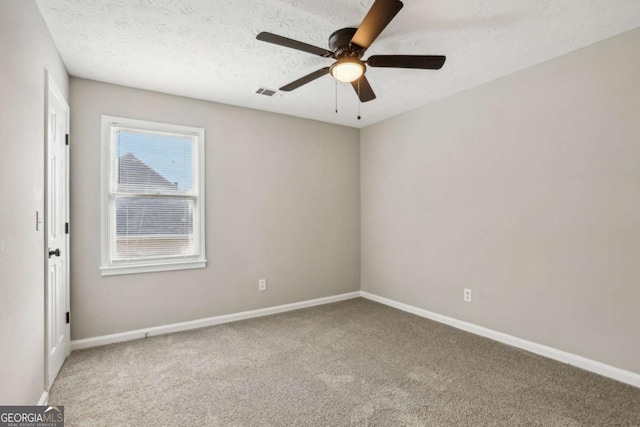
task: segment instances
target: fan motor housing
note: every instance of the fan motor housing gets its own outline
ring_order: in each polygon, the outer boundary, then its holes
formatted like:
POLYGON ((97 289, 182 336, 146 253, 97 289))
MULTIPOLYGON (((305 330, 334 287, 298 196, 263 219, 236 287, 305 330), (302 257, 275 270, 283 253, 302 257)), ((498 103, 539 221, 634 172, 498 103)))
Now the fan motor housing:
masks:
POLYGON ((344 55, 361 57, 357 51, 351 48, 350 42, 357 30, 356 28, 345 28, 337 30, 330 35, 328 44, 330 50, 336 53, 336 56, 342 56, 344 55))

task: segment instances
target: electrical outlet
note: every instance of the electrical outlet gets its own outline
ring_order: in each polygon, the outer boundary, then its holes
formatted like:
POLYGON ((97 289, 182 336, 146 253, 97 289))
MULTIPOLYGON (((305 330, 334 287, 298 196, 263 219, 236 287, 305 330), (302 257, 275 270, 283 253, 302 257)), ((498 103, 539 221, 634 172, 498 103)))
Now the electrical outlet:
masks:
POLYGON ((265 279, 260 279, 259 281, 258 290, 261 291, 266 291, 267 289, 267 280, 265 279))
POLYGON ((465 288, 463 292, 463 298, 465 302, 472 302, 472 290, 467 288, 465 288))

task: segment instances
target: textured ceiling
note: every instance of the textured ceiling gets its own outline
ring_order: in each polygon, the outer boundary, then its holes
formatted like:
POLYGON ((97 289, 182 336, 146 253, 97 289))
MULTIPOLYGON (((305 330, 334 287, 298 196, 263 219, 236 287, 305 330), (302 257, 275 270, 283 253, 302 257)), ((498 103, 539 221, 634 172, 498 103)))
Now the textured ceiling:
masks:
POLYGON ((328 75, 291 92, 279 92, 272 97, 254 94, 259 87, 276 89, 319 68, 331 65, 331 60, 259 41, 254 38, 263 30, 325 48, 329 34, 340 28, 359 25, 374 0, 261 0, 36 0, 70 74, 79 77, 358 127, 366 126, 447 96, 567 53, 640 26, 640 1, 633 0, 404 0, 404 7, 364 56, 376 54, 445 54, 448 60, 441 71, 368 68, 367 76, 377 96, 375 100, 360 105, 362 120, 357 120, 359 102, 349 83, 337 84, 338 114, 335 113, 336 82, 328 75))

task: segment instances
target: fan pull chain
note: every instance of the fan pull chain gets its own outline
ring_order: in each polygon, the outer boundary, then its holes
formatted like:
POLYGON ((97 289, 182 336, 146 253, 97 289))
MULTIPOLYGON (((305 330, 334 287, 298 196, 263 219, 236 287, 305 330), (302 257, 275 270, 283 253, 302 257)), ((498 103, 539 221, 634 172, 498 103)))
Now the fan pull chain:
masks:
POLYGON ((335 80, 335 112, 337 115, 338 111, 338 84, 337 79, 333 79, 335 80))
POLYGON ((360 95, 360 83, 361 79, 362 78, 358 79, 358 114, 357 119, 359 120, 361 119, 360 110, 361 106, 360 95))

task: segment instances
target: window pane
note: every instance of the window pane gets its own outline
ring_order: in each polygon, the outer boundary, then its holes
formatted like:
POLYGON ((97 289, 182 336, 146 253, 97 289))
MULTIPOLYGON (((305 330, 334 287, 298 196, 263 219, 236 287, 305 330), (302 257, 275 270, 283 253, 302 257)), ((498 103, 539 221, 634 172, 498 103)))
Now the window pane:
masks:
POLYGON ((117 192, 140 193, 191 193, 194 188, 193 163, 193 139, 189 136, 165 133, 137 131, 122 129, 114 129, 115 154, 112 181, 112 188, 117 192))
POLYGON ((197 255, 198 246, 197 235, 194 231, 194 200, 189 198, 173 197, 119 197, 115 199, 116 221, 116 232, 113 250, 114 260, 124 260, 132 258, 185 257, 197 255))

